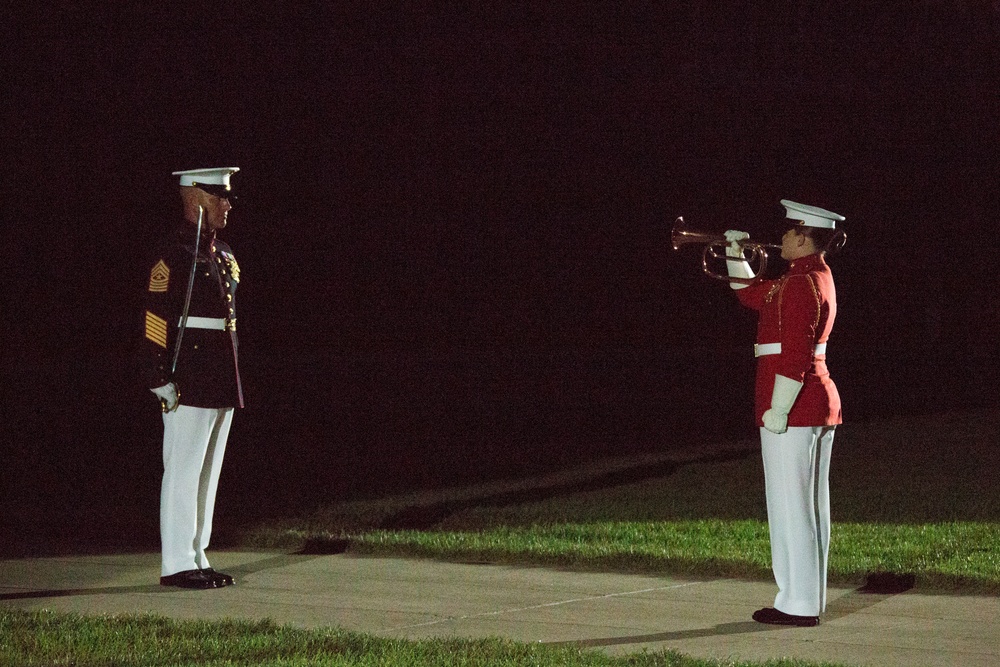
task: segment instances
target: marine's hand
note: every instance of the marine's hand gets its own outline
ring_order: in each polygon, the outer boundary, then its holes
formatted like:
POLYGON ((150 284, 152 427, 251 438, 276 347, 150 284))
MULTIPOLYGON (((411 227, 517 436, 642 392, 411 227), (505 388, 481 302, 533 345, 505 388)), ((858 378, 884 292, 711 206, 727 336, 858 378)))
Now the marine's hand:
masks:
MULTIPOLYGON (((729 259, 726 263, 726 265, 729 276, 742 279, 750 279, 754 278, 754 274, 750 266, 745 259, 743 249, 739 242, 750 238, 749 234, 743 231, 735 230, 727 230, 724 235, 726 240, 729 244, 726 248, 726 254, 729 259)), ((731 282, 730 287, 735 290, 743 289, 749 285, 747 283, 735 282, 731 282)))
POLYGON ((164 412, 168 412, 176 410, 179 404, 179 393, 175 383, 170 382, 162 386, 150 389, 160 400, 161 406, 164 412))
POLYGON ((739 243, 741 241, 751 238, 747 232, 736 230, 727 230, 724 235, 729 245, 726 250, 727 256, 742 258, 743 256, 743 250, 739 243))
POLYGON ((780 434, 787 432, 787 426, 788 416, 787 412, 783 412, 772 408, 765 411, 762 417, 764 428, 773 433, 780 434))
POLYGON ((778 374, 775 378, 775 382, 772 394, 771 408, 763 413, 762 421, 765 428, 773 433, 780 434, 786 432, 788 427, 788 416, 804 383, 778 374))

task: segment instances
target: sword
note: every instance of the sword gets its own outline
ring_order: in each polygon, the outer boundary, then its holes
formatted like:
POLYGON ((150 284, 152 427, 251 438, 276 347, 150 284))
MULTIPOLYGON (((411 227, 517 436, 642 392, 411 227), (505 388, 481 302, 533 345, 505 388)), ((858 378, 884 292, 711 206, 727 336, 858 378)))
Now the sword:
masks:
MULTIPOLYGON (((175 373, 182 342, 183 335, 187 325, 190 302, 192 296, 194 279, 196 274, 201 230, 203 217, 203 207, 199 205, 199 211, 197 223, 197 229, 194 250, 194 257, 187 288, 181 319, 179 324, 171 368, 171 379, 175 373)), ((172 410, 176 410, 179 405, 180 391, 178 386, 177 391, 177 402, 172 410)), ((164 413, 168 411, 165 401, 161 401, 161 407, 164 413)))

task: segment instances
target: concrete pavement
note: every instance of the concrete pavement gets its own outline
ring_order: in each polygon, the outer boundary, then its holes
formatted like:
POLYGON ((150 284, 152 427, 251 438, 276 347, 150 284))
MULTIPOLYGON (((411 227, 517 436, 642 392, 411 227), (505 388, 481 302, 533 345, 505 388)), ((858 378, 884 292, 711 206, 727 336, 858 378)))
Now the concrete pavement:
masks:
POLYGON ((149 612, 179 619, 264 618, 301 627, 336 626, 383 636, 407 638, 501 636, 524 642, 575 643, 615 654, 670 648, 692 656, 760 660, 789 657, 857 665, 899 666, 1000 666, 1000 598, 925 594, 911 591, 895 595, 866 594, 850 589, 830 589, 828 612, 817 628, 787 628, 761 625, 749 620, 754 609, 771 604, 775 590, 772 583, 728 580, 692 580, 644 575, 578 572, 542 568, 359 557, 348 554, 319 555, 229 551, 213 553, 213 566, 237 577, 237 586, 210 591, 192 591, 158 586, 159 553, 0 560, 0 607, 102 614, 149 612))

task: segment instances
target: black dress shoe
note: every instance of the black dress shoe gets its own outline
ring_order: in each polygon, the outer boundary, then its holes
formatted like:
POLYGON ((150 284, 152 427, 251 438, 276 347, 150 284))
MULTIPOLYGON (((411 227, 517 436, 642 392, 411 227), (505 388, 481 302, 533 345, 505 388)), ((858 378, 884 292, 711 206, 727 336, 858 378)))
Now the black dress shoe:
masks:
POLYGON ((196 569, 183 571, 167 576, 161 576, 160 581, 160 585, 165 586, 173 586, 192 589, 209 589, 218 587, 216 581, 211 577, 196 569))
POLYGON ((780 625, 786 625, 802 627, 813 627, 819 624, 819 620, 818 616, 802 616, 787 614, 774 608, 764 608, 755 612, 752 616, 753 620, 762 623, 780 625))
POLYGON ((234 579, 231 575, 221 572, 217 572, 212 568, 206 568, 201 570, 201 572, 209 577, 215 582, 217 587, 231 586, 235 583, 234 579))

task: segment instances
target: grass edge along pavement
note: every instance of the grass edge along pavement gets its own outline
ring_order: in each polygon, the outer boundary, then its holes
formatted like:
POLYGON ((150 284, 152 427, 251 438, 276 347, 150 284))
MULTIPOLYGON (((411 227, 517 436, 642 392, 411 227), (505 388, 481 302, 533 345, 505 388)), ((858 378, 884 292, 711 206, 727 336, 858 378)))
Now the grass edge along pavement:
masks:
MULTIPOLYGON (((491 486, 328 505, 310 516, 287 519, 247 534, 242 547, 269 541, 321 550, 424 556, 444 559, 568 563, 579 568, 649 569, 666 573, 676 568, 770 580, 764 521, 753 513, 764 508, 757 448, 743 444, 724 451, 677 459, 675 454, 572 472, 569 479, 524 480, 491 486), (655 473, 637 479, 630 469, 638 465, 655 473), (711 496, 720 502, 708 507, 706 489, 724 490, 711 496)), ((859 577, 873 570, 916 574, 918 588, 975 592, 1000 590, 996 442, 1000 414, 980 411, 844 427, 834 451, 832 557, 838 558, 835 577, 859 577)), ((671 651, 638 653, 614 658, 579 648, 520 644, 504 640, 391 640, 333 629, 306 631, 249 621, 181 622, 150 616, 79 617, 66 613, 0 611, 0 665, 97 664, 328 664, 332 665, 419 664, 559 665, 796 666, 817 665, 806 661, 731 662, 689 658, 671 651), (364 650, 324 656, 312 648, 339 637, 364 650), (162 629, 151 637, 131 628, 134 623, 162 629), (228 637, 229 654, 211 654, 217 642, 228 637)))
MULTIPOLYGON (((765 581, 772 579, 759 448, 755 442, 743 441, 700 450, 609 460, 541 478, 351 502, 331 503, 311 515, 260 527, 245 535, 243 546, 297 548, 313 553, 350 551, 357 554, 667 574, 678 576, 723 577, 765 581)), ((831 479, 832 495, 831 584, 857 585, 873 575, 895 575, 910 580, 922 591, 1000 595, 1000 498, 994 491, 1000 480, 996 434, 1000 429, 1000 411, 974 410, 841 426, 835 446, 831 479)))
POLYGON ((90 616, 54 612, 0 610, 0 665, 20 666, 70 664, 80 667, 125 663, 133 667, 149 665, 211 665, 358 666, 393 664, 402 667, 424 665, 509 666, 634 667, 838 667, 838 664, 785 659, 768 661, 764 663, 692 658, 671 650, 638 653, 614 657, 595 649, 516 642, 502 638, 409 640, 385 638, 333 628, 305 630, 264 620, 180 621, 150 614, 90 616))
MULTIPOLYGON (((315 553, 343 551, 370 556, 431 558, 449 561, 567 568, 585 570, 631 572, 689 577, 716 577, 769 582, 772 576, 766 523, 756 521, 726 522, 697 521, 683 523, 560 525, 488 530, 476 532, 376 531, 346 537, 309 535, 309 549, 315 553), (703 540, 706 533, 715 535, 710 543, 703 540)), ((829 580, 832 585, 855 585, 891 574, 926 592, 1000 595, 1000 575, 997 546, 1000 524, 954 523, 942 525, 889 526, 866 524, 837 525, 832 541, 841 547, 831 547, 829 580), (983 546, 990 539, 992 546, 983 546)))

